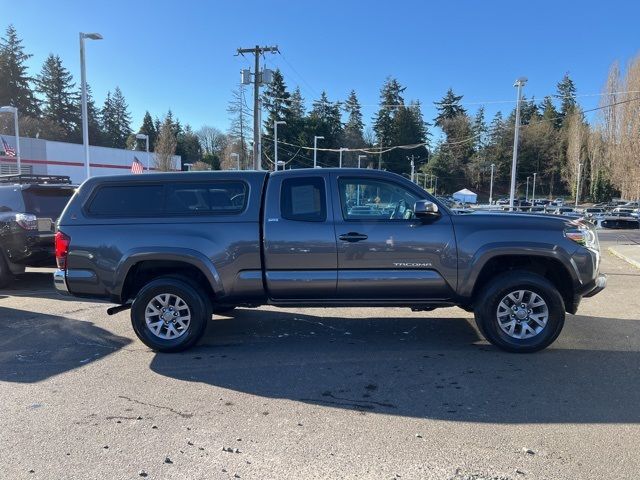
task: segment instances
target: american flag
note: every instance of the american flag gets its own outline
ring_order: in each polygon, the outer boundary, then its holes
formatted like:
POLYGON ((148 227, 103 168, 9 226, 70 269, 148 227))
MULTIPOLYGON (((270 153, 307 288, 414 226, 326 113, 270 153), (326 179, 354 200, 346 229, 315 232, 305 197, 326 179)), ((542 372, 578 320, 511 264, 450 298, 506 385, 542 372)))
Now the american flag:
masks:
POLYGON ((16 155, 15 149, 9 146, 3 136, 2 139, 2 143, 4 151, 6 156, 10 156, 15 157, 16 155))
POLYGON ((144 166, 134 155, 134 159, 131 166, 131 173, 134 174, 142 174, 144 170, 144 166))

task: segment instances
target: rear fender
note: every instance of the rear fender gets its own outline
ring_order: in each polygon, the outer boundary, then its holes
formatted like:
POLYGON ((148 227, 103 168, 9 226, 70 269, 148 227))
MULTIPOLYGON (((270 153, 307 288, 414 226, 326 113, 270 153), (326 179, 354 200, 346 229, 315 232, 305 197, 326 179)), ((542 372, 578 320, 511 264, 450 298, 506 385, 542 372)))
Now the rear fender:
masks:
POLYGON ((114 277, 113 296, 120 298, 126 277, 132 267, 140 262, 149 261, 170 261, 183 262, 194 266, 200 270, 208 280, 211 287, 216 297, 220 298, 224 297, 224 290, 220 276, 214 265, 210 259, 201 253, 195 250, 184 248, 153 247, 155 248, 133 249, 123 255, 123 258, 116 268, 116 273, 114 277))

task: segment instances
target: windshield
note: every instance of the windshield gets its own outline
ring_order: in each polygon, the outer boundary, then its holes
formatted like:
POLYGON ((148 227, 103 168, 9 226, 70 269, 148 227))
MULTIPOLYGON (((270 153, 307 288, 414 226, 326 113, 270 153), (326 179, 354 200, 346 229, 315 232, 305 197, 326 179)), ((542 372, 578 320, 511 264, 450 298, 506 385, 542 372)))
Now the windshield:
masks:
POLYGON ((25 212, 33 214, 39 217, 57 219, 60 215, 74 192, 74 188, 29 188, 23 191, 25 206, 25 212))

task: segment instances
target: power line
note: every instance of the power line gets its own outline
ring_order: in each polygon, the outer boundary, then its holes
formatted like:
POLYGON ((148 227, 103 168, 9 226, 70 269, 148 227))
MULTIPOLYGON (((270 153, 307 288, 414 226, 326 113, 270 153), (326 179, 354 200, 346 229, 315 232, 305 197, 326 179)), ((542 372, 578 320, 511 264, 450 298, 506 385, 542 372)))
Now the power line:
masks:
MULTIPOLYGON (((404 149, 408 150, 428 146, 430 142, 421 142, 421 143, 383 147, 342 148, 342 152, 360 152, 372 154, 386 153, 398 149, 404 149)), ((520 126, 520 128, 524 128, 542 123, 565 118, 575 115, 579 115, 635 101, 640 100, 640 96, 633 98, 597 107, 591 109, 578 111, 564 116, 559 116, 549 119, 543 119, 520 126)), ((459 145, 473 141, 484 133, 478 133, 460 140, 452 142, 446 141, 439 145, 459 145)), ((285 145, 306 150, 314 150, 314 147, 309 147, 277 140, 279 145, 285 145)), ((340 148, 317 148, 317 151, 334 152, 340 152, 340 148)), ((269 135, 263 135, 263 137, 274 141, 269 135)), ((502 128, 509 129, 512 127, 505 124, 502 128)))
MULTIPOLYGON (((567 98, 574 98, 595 97, 613 95, 620 95, 634 93, 640 93, 640 90, 630 90, 628 91, 611 92, 601 93, 595 93, 576 95, 546 95, 541 98, 552 97, 560 99, 567 98)), ((504 104, 513 104, 517 102, 517 100, 510 99, 512 100, 493 100, 468 102, 446 103, 437 103, 437 105, 444 106, 469 105, 481 105, 504 104)), ((358 104, 361 107, 400 108, 398 107, 414 108, 425 104, 421 102, 418 104, 407 103, 397 104, 358 104)), ((275 100, 291 100, 279 97, 271 96, 269 97, 275 100)), ((341 102, 333 102, 337 104, 341 102)))

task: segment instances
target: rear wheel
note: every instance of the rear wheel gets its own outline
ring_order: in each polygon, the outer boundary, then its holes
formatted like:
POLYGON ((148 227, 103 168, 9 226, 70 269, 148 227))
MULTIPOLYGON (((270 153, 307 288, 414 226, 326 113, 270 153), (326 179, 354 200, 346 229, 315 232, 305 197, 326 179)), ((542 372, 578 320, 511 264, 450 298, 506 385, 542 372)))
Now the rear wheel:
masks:
POLYGON ((534 352, 545 348, 557 338, 563 328, 565 317, 565 309, 562 297, 554 285, 544 277, 527 271, 514 271, 495 277, 480 295, 476 302, 475 318, 479 329, 489 342, 498 347, 511 352, 534 352))
POLYGON ((131 309, 131 318, 133 329, 140 340, 152 349, 163 352, 175 352, 184 350, 195 344, 202 336, 211 317, 211 307, 206 295, 197 287, 184 279, 172 277, 161 277, 145 285, 136 296, 131 309))

